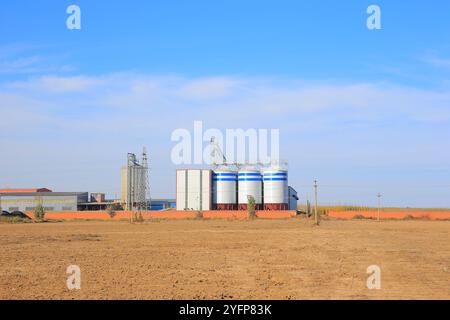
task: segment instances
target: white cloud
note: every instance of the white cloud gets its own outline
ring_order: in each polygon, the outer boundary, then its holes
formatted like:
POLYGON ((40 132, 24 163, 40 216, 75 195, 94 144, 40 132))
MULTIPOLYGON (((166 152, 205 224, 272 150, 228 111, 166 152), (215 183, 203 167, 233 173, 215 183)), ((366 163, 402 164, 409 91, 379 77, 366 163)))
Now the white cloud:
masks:
POLYGON ((131 131, 147 127, 142 120, 147 119, 152 126, 177 128, 197 119, 203 120, 213 126, 233 128, 244 127, 296 126, 300 123, 310 126, 338 126, 342 123, 364 126, 375 125, 383 121, 416 122, 427 124, 446 123, 450 122, 450 92, 427 90, 377 83, 357 83, 353 84, 323 83, 288 80, 222 77, 192 79, 180 77, 155 77, 147 75, 113 74, 100 76, 74 76, 70 77, 48 76, 21 81, 0 84, 1 109, 9 110, 7 125, 13 127, 23 120, 23 116, 14 117, 14 112, 27 112, 31 117, 38 116, 32 129, 39 131, 42 117, 46 119, 45 125, 48 131, 48 121, 59 124, 55 129, 70 128, 75 132, 80 128, 93 131, 114 132, 115 128, 110 124, 128 123, 131 131))
POLYGON ((233 92, 236 88, 241 82, 237 79, 223 77, 195 79, 186 83, 180 90, 183 95, 187 98, 198 99, 217 99, 224 98, 233 92))
POLYGON ((423 59, 425 62, 434 66, 439 67, 450 68, 450 58, 443 58, 438 56, 434 54, 427 54, 423 59))
POLYGON ((33 91, 50 94, 57 93, 66 93, 77 92, 85 94, 99 86, 103 84, 102 78, 79 76, 64 77, 60 76, 45 76, 29 81, 24 81, 14 82, 9 85, 10 88, 19 89, 30 91, 33 91))
POLYGON ((64 64, 65 56, 63 55, 53 55, 49 56, 47 55, 43 56, 43 55, 30 54, 31 51, 36 50, 38 46, 27 45, 23 44, 11 44, 13 45, 0 46, 0 74, 12 75, 35 74, 62 73, 76 70, 72 65, 64 64))
POLYGON ((328 83, 309 83, 304 81, 221 77, 194 79, 179 77, 154 77, 146 75, 120 74, 99 76, 76 76, 70 77, 48 76, 21 81, 0 84, 0 92, 3 96, 2 108, 11 108, 18 111, 25 110, 47 116, 65 124, 69 118, 72 125, 80 126, 73 119, 82 119, 82 125, 88 126, 92 123, 97 130, 106 121, 122 120, 128 123, 144 118, 159 119, 167 126, 177 126, 196 119, 214 122, 226 127, 245 126, 266 126, 271 123, 279 124, 297 123, 306 119, 310 122, 347 122, 376 123, 380 121, 415 121, 425 123, 448 123, 450 119, 450 92, 428 90, 378 83, 360 83, 350 84, 328 83))

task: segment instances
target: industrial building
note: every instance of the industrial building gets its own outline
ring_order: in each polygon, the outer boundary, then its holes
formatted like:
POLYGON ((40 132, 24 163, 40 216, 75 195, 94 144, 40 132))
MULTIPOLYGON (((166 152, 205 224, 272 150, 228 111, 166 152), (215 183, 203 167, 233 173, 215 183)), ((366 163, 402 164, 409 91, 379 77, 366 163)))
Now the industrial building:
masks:
POLYGON ((222 166, 216 169, 178 169, 176 173, 176 205, 177 210, 247 210, 249 199, 251 197, 255 200, 255 210, 296 210, 298 197, 294 188, 288 186, 288 170, 279 166, 271 166, 267 168, 258 169, 256 166, 245 166, 235 170, 227 166, 222 166))
POLYGON ((134 153, 128 153, 126 166, 122 167, 121 172, 121 202, 123 207, 127 210, 147 210, 150 208, 151 204, 149 193, 148 165, 147 160, 147 154, 145 148, 144 149, 142 155, 141 161, 139 161, 134 153))
POLYGON ((33 211, 38 204, 42 205, 45 211, 81 211, 104 210, 111 204, 116 202, 109 200, 105 200, 105 193, 91 193, 89 198, 89 192, 53 192, 49 189, 45 188, 33 189, 0 189, 0 206, 3 210, 11 212, 16 211, 33 211))
POLYGON ((33 211, 39 204, 43 206, 45 211, 73 211, 82 210, 83 203, 88 203, 88 192, 2 192, 0 195, 0 207, 4 210, 11 212, 18 211, 33 211))
POLYGON ((178 169, 176 172, 176 206, 177 210, 212 210, 212 170, 206 169, 187 169, 189 170, 178 169))
POLYGON ((52 190, 45 188, 29 188, 27 189, 0 189, 0 194, 5 193, 24 193, 29 192, 27 193, 40 192, 52 192, 52 190))
POLYGON ((268 164, 256 163, 252 164, 246 163, 228 163, 216 140, 212 137, 210 143, 212 169, 177 169, 176 174, 176 210, 247 210, 249 201, 253 200, 255 204, 255 210, 297 210, 297 191, 288 185, 288 176, 287 161, 272 161, 268 164))
POLYGON ((105 193, 95 192, 90 194, 90 202, 95 203, 102 203, 106 202, 105 197, 105 193))
POLYGON ((174 199, 152 199, 151 202, 150 210, 158 211, 159 210, 164 210, 174 208, 176 208, 176 200, 174 199))
POLYGON ((288 189, 288 196, 289 210, 297 210, 298 202, 299 198, 297 192, 293 187, 289 186, 288 189))

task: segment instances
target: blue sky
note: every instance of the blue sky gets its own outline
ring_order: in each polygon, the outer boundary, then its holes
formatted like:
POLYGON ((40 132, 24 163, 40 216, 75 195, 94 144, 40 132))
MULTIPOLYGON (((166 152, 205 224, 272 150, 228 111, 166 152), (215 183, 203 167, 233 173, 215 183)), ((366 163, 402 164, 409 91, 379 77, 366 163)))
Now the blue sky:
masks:
POLYGON ((111 196, 120 193, 119 168, 125 161, 126 151, 139 152, 143 145, 147 145, 152 161, 152 196, 157 197, 174 197, 174 165, 170 162, 171 132, 178 128, 192 129, 194 120, 203 120, 206 128, 280 128, 282 157, 290 161, 290 184, 297 188, 303 198, 311 195, 311 180, 319 178, 321 203, 366 204, 376 204, 375 193, 382 192, 385 205, 450 207, 450 6, 447 1, 207 1, 3 1, 0 8, 0 107, 3 128, 0 132, 0 147, 4 155, 0 159, 0 187, 49 187, 56 190, 105 191, 111 196), (72 4, 80 5, 82 30, 66 29, 66 8, 72 4), (382 30, 368 30, 366 9, 371 4, 380 5, 382 17, 382 30))

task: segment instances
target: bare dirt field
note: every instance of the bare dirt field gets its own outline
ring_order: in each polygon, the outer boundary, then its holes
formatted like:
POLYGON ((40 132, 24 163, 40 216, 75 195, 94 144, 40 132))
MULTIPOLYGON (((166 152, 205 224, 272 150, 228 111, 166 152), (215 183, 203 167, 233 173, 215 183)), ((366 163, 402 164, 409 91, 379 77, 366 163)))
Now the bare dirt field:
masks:
POLYGON ((311 220, 294 218, 285 220, 163 220, 131 225, 124 221, 89 221, 16 224, 0 224, 0 299, 317 299, 450 299, 450 221, 416 221, 326 220, 318 227, 313 226, 311 220), (69 291, 66 286, 66 268, 73 264, 81 267, 81 290, 69 291), (381 290, 369 290, 366 286, 367 275, 366 270, 369 265, 378 265, 381 269, 381 290))

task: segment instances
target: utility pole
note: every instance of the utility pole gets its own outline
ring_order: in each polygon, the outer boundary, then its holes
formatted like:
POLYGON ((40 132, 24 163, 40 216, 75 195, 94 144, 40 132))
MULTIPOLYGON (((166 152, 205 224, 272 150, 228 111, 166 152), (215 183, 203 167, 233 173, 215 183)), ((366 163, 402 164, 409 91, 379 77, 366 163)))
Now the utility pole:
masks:
POLYGON ((381 196, 383 196, 379 193, 377 194, 378 202, 378 209, 377 220, 380 221, 380 214, 381 200, 381 196))
POLYGON ((319 225, 318 216, 317 199, 317 180, 314 180, 314 202, 315 200, 314 207, 314 213, 315 225, 319 225))
POLYGON ((306 202, 305 203, 305 211, 308 217, 309 217, 311 212, 310 209, 310 205, 308 195, 306 192, 305 198, 306 202))

